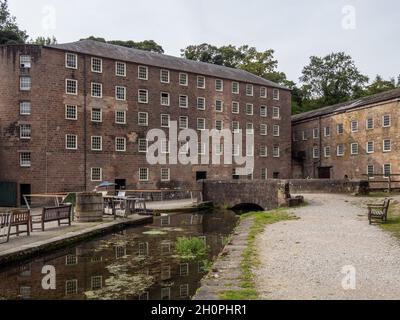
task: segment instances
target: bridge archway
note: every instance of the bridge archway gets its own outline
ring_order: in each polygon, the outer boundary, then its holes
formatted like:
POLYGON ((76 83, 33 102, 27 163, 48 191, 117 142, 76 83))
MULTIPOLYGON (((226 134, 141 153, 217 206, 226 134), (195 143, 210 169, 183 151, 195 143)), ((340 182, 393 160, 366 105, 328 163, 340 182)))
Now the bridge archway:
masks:
POLYGON ((242 213, 254 211, 264 211, 265 209, 261 206, 257 204, 253 203, 241 203, 232 207, 231 210, 237 213, 242 213))

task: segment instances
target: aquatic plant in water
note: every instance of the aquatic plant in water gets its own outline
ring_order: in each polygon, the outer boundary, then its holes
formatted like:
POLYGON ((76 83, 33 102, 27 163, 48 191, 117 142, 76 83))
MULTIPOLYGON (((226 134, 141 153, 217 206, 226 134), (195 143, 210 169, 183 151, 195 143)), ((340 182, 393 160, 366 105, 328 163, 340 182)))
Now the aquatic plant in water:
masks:
POLYGON ((191 238, 183 237, 178 237, 176 244, 176 251, 182 260, 191 261, 199 260, 203 259, 207 256, 210 249, 205 243, 202 239, 195 237, 191 238))

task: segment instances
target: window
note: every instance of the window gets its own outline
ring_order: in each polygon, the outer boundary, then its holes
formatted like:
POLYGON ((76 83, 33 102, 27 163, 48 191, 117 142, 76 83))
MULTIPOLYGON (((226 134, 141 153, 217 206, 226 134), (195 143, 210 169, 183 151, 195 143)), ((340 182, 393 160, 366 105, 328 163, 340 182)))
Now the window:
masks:
POLYGON ((374 165, 368 165, 367 168, 367 174, 369 177, 370 178, 374 178, 374 165))
POLYGON ((369 130, 375 129, 374 128, 374 119, 372 118, 368 118, 366 121, 366 129, 369 130))
POLYGON ((319 159, 320 157, 320 151, 319 147, 313 147, 313 158, 315 159, 319 159))
POLYGON ((179 84, 182 86, 188 86, 188 74, 186 73, 180 73, 179 76, 179 84))
POLYGON ((197 76, 197 88, 201 89, 205 89, 205 77, 203 76, 197 76))
POLYGON ((351 132, 358 132, 358 121, 352 121, 351 124, 351 132))
POLYGON ((179 119, 179 128, 182 129, 188 129, 188 123, 189 121, 187 116, 181 116, 179 119))
POLYGON ((302 139, 303 141, 307 141, 308 140, 307 136, 307 132, 306 131, 302 131, 302 139))
POLYGON ((263 117, 267 117, 268 115, 268 111, 267 106, 261 106, 260 109, 260 116, 263 117))
POLYGON ((205 118, 198 118, 197 121, 197 130, 205 130, 205 118))
POLYGON ((253 123, 247 123, 246 126, 246 132, 249 136, 250 135, 254 134, 254 127, 253 123))
POLYGON ((102 289, 103 280, 102 276, 92 276, 91 279, 91 290, 97 290, 102 289))
POLYGON ((116 110, 115 113, 115 123, 118 124, 126 124, 126 111, 124 110, 116 110))
POLYGON ((232 113, 235 114, 239 114, 240 112, 240 107, 239 102, 234 102, 236 101, 232 102, 232 113))
MULTIPOLYGON (((238 144, 233 144, 232 147, 232 155, 236 157, 239 156, 240 156, 240 145, 238 144)), ((235 173, 234 175, 236 175, 235 173)), ((236 173, 236 170, 235 171, 236 173)))
POLYGON ((161 227, 166 227, 171 225, 171 222, 170 215, 166 214, 162 214, 160 219, 160 223, 161 227))
POLYGON ((20 102, 20 115, 31 115, 31 102, 27 101, 22 101, 24 102, 20 102))
POLYGON ((183 298, 185 297, 189 297, 189 284, 183 284, 185 285, 180 285, 180 297, 183 298))
POLYGON ((126 99, 126 87, 120 86, 116 86, 116 100, 125 101, 126 99))
POLYGON ((392 171, 391 173, 391 164, 385 164, 384 163, 383 168, 384 177, 387 178, 391 175, 392 171))
POLYGON ((102 73, 102 59, 96 58, 92 58, 91 61, 91 66, 92 72, 98 73, 102 73))
POLYGON ((91 92, 92 97, 101 98, 102 98, 102 84, 98 83, 92 83, 91 86, 91 90, 92 94, 91 92))
POLYGON ((260 156, 263 157, 267 157, 268 155, 268 147, 264 145, 260 146, 260 156))
POLYGON ((119 245, 121 246, 115 246, 115 255, 117 259, 122 258, 126 256, 126 246, 125 246, 119 245))
POLYGON ((148 126, 148 113, 143 112, 139 112, 138 115, 138 125, 141 126, 148 126))
POLYGON ((223 91, 223 80, 217 79, 215 81, 215 90, 221 92, 223 91))
POLYGON ((76 54, 70 53, 66 53, 65 58, 65 64, 66 68, 75 69, 79 68, 78 67, 77 62, 78 58, 76 54))
POLYGON ((254 109, 253 104, 246 104, 246 115, 251 115, 249 116, 253 115, 254 111, 254 109))
POLYGON ((390 152, 391 150, 391 141, 390 139, 386 139, 384 140, 383 141, 383 152, 390 152))
POLYGON ((65 118, 68 120, 77 120, 77 106, 75 105, 66 105, 65 108, 65 118))
POLYGON ((20 289, 20 296, 22 300, 27 300, 31 299, 31 287, 25 286, 21 286, 20 289))
POLYGON ((168 168, 162 168, 161 171, 161 181, 166 182, 170 181, 170 169, 168 168))
POLYGON ((125 152, 126 150, 126 138, 122 137, 117 137, 115 140, 115 150, 118 152, 125 152))
POLYGON ((167 140, 161 140, 161 153, 164 154, 169 154, 170 152, 170 142, 167 140))
POLYGON ((102 168, 91 168, 91 181, 93 182, 97 182, 102 181, 102 168))
POLYGON ((141 90, 138 90, 138 102, 143 104, 147 104, 148 102, 148 90, 143 89, 139 89, 141 90))
POLYGON ((76 135, 68 134, 66 136, 66 149, 72 150, 76 150, 77 148, 77 137, 76 135))
POLYGON ((77 294, 78 292, 78 280, 74 279, 75 280, 66 280, 65 285, 65 293, 66 295, 70 295, 77 294))
POLYGON ((368 143, 367 141, 366 150, 368 154, 374 153, 374 143, 373 141, 369 141, 368 143))
POLYGON ((138 151, 141 153, 147 153, 148 151, 148 140, 146 139, 139 139, 138 142, 138 151))
POLYGON ((313 131, 313 138, 315 139, 319 139, 319 128, 314 128, 313 131))
POLYGON ((23 91, 30 91, 31 89, 31 77, 27 76, 24 76, 20 77, 20 90, 23 91))
POLYGON ((260 127, 260 135, 264 136, 268 135, 268 125, 264 124, 261 124, 260 127))
POLYGON ((179 107, 182 108, 188 108, 188 96, 184 95, 180 95, 179 98, 179 107))
POLYGON ((166 92, 161 92, 161 105, 164 106, 170 106, 170 94, 166 92))
POLYGON ((280 119, 280 107, 273 107, 273 119, 280 119))
POLYGON ((331 157, 331 150, 330 146, 326 146, 325 148, 324 146, 324 154, 325 158, 327 158, 331 157))
POLYGON ((91 139, 91 149, 94 151, 101 151, 102 149, 102 137, 100 136, 92 136, 91 139))
POLYGON ((324 130, 324 136, 326 137, 330 137, 330 130, 331 132, 330 127, 325 127, 324 130))
POLYGON ((93 108, 91 114, 91 120, 92 122, 96 122, 101 123, 102 121, 102 109, 98 108, 93 108))
POLYGON ((273 128, 273 136, 275 137, 279 137, 280 135, 280 126, 278 125, 274 125, 273 128))
POLYGON ((358 143, 352 143, 351 146, 351 154, 354 155, 358 155, 359 151, 359 147, 358 143))
POLYGON ((223 121, 221 120, 216 120, 215 125, 216 130, 221 130, 219 131, 223 130, 223 121))
POLYGON ((168 114, 162 114, 161 117, 161 127, 169 128, 170 126, 170 115, 168 114))
POLYGON ((248 84, 246 86, 246 95, 249 96, 253 96, 254 92, 252 91, 254 90, 253 85, 249 84, 248 84))
POLYGON ((138 251, 139 256, 148 256, 149 252, 149 244, 146 242, 140 242, 139 245, 139 253, 138 251))
POLYGON ((197 109, 200 110, 205 110, 205 98, 203 97, 198 97, 197 100, 197 109))
POLYGON ((343 144, 339 144, 338 146, 337 144, 337 156, 344 156, 344 146, 343 144))
POLYGON ((384 128, 392 126, 391 125, 391 115, 384 115, 382 121, 382 125, 384 128))
POLYGON ((77 95, 78 93, 78 80, 66 79, 66 94, 77 95))
POLYGON ((240 125, 238 121, 233 121, 232 124, 232 129, 233 133, 238 133, 240 129, 240 125))
POLYGON ((223 112, 224 104, 222 100, 216 100, 215 107, 216 105, 216 111, 219 112, 223 112))
POLYGON ((232 93, 235 94, 239 94, 240 88, 239 83, 237 82, 232 82, 232 93))
POLYGON ((263 98, 267 98, 267 89, 268 88, 262 87, 260 89, 260 97, 263 98))
POLYGON ((206 144, 200 143, 198 143, 198 155, 205 155, 206 153, 206 144))
POLYGON ((280 156, 280 147, 276 145, 273 147, 273 157, 275 158, 279 158, 280 156))
POLYGON ((215 144, 215 155, 218 156, 222 156, 223 154, 224 149, 223 148, 223 144, 219 143, 220 144, 215 144))
POLYGON ((261 171, 261 179, 263 180, 267 180, 268 178, 268 169, 266 168, 262 168, 261 171))
POLYGON ((141 80, 148 80, 148 67, 144 66, 138 66, 138 79, 141 80))
POLYGON ((189 274, 189 264, 187 263, 182 263, 184 264, 180 264, 180 276, 188 276, 189 274))
POLYGON ((122 62, 116 62, 116 76, 126 77, 126 63, 122 62))
POLYGON ((31 68, 31 56, 27 55, 21 55, 20 58, 20 66, 21 68, 25 68, 27 69, 31 68))
POLYGON ((23 152, 21 153, 20 154, 20 166, 23 167, 31 167, 31 153, 29 152, 23 152))
POLYGON ((160 73, 160 79, 161 83, 170 83, 170 72, 167 70, 161 70, 160 73))
POLYGON ((167 241, 169 242, 162 242, 161 245, 161 253, 163 254, 167 254, 171 253, 171 242, 167 241))
POLYGON ((278 89, 274 89, 273 92, 273 100, 280 100, 280 91, 278 89))
POLYGON ((165 266, 161 266, 161 279, 163 280, 167 280, 171 278, 171 267, 168 265, 163 265, 165 266))
POLYGON ((144 182, 148 181, 149 179, 149 169, 147 168, 140 168, 139 171, 139 181, 144 182))
POLYGON ((337 127, 337 134, 343 134, 344 132, 344 125, 342 124, 338 124, 337 127))
POLYGON ((172 289, 168 287, 166 288, 162 288, 161 291, 161 300, 170 300, 171 290, 172 289))

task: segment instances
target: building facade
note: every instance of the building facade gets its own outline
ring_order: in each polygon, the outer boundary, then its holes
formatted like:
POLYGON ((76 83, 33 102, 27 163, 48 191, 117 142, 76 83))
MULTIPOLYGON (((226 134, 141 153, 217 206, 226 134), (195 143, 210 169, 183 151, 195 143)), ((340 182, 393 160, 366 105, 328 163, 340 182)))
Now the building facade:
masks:
MULTIPOLYGON (((197 179, 230 179, 235 176, 236 164, 211 164, 149 164, 147 157, 149 145, 146 134, 153 129, 163 129, 167 135, 165 141, 161 141, 162 153, 169 154, 173 148, 173 138, 169 136, 169 128, 174 120, 180 129, 192 129, 199 134, 205 129, 241 129, 253 134, 255 143, 254 149, 249 151, 244 140, 242 153, 254 157, 255 167, 248 179, 287 178, 291 177, 291 93, 288 89, 244 71, 86 40, 73 43, 48 46, 14 45, 0 47, 0 127, 0 181, 17 182, 19 194, 52 193, 91 190, 102 181, 116 182, 120 188, 131 189, 191 188, 197 179)), ((201 143, 197 145, 200 156, 207 152, 206 147, 201 143)), ((223 151, 224 147, 222 141, 220 145, 210 147, 223 151)), ((181 141, 178 147, 186 148, 181 141)))
POLYGON ((385 179, 391 174, 400 174, 400 126, 399 122, 400 110, 400 88, 391 91, 344 103, 293 116, 293 178, 352 179, 385 179))

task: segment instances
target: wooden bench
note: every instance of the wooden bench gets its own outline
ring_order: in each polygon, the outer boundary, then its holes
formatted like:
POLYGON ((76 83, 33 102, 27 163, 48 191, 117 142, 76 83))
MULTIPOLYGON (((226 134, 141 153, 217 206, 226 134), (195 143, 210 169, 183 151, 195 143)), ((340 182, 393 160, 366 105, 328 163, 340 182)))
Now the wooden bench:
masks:
POLYGON ((373 219, 381 219, 383 223, 384 222, 387 222, 387 216, 390 205, 391 200, 387 198, 387 199, 384 200, 383 204, 369 204, 367 205, 368 209, 368 217, 370 225, 372 224, 373 219))
POLYGON ((5 242, 9 242, 9 238, 13 235, 20 236, 20 234, 26 233, 30 237, 30 210, 15 210, 8 214, 2 214, 0 219, 1 238, 6 238, 5 242), (20 230, 20 226, 25 226, 24 230, 20 230), (15 232, 11 232, 13 227, 15 228, 15 232))
POLYGON ((38 217, 41 219, 31 219, 31 230, 38 230, 45 231, 45 223, 57 221, 59 226, 63 225, 67 225, 71 226, 72 216, 72 205, 65 205, 57 207, 47 207, 43 208, 42 214, 38 217), (41 223, 41 228, 34 229, 33 226, 35 224, 41 223), (63 220, 67 220, 67 222, 62 222, 63 220))

